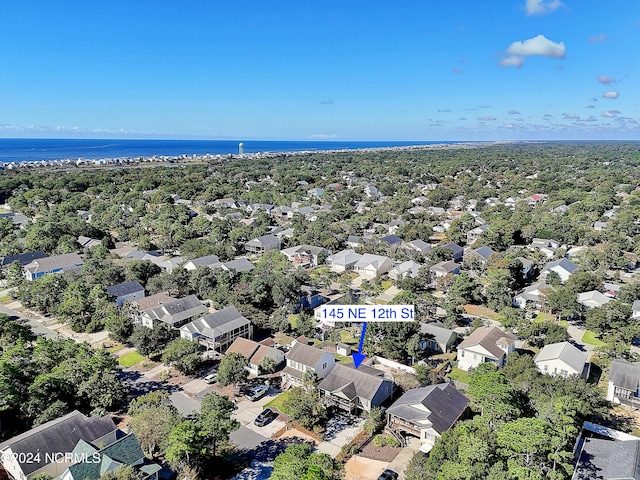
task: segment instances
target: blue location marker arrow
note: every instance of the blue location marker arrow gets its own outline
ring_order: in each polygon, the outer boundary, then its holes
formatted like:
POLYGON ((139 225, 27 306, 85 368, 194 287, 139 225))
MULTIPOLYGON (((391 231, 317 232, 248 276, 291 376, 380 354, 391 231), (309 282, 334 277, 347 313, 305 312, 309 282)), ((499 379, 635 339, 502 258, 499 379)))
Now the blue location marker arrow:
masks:
POLYGON ((358 352, 352 354, 354 365, 356 369, 359 367, 366 357, 366 355, 363 355, 362 352, 364 343, 367 324, 368 323, 364 322, 362 328, 361 338, 359 343, 358 352))

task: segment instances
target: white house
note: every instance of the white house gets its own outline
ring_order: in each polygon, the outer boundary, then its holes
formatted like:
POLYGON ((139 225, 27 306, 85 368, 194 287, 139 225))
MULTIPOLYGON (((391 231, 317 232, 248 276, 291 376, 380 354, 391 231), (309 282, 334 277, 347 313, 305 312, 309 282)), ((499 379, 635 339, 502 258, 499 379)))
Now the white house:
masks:
POLYGON ((544 267, 540 273, 541 280, 546 280, 547 275, 551 272, 557 273, 564 284, 571 274, 579 268, 578 265, 565 258, 564 258, 550 262, 544 267))
POLYGON ((430 267, 429 270, 434 273, 436 277, 440 277, 444 276, 448 274, 460 274, 460 265, 456 263, 449 261, 444 261, 436 264, 430 267))
POLYGON ((485 362, 493 362, 499 367, 503 366, 507 356, 515 350, 515 345, 516 337, 512 334, 503 332, 500 328, 494 326, 492 327, 481 327, 477 329, 462 342, 458 346, 458 351, 457 356, 459 369, 466 371, 479 365, 485 362))
POLYGON ((587 362, 587 354, 568 342, 559 342, 561 343, 550 344, 543 347, 534 359, 536 366, 540 372, 551 375, 559 375, 565 377, 572 375, 577 375, 586 379, 589 373, 589 365, 587 362))
POLYGON ((577 296, 577 302, 583 305, 588 308, 600 307, 604 305, 612 300, 611 298, 596 290, 580 293, 577 296))
POLYGON ((367 276, 372 277, 384 274, 392 268, 395 262, 389 257, 371 254, 365 254, 353 265, 353 269, 356 273, 367 276))
POLYGON ((549 239, 533 238, 531 243, 529 244, 528 248, 532 250, 537 250, 545 254, 548 258, 552 258, 555 254, 556 250, 560 247, 560 243, 557 241, 549 239))
POLYGON ((611 402, 635 407, 636 408, 640 407, 640 364, 636 363, 631 363, 621 360, 612 360, 608 381, 608 386, 606 399, 611 402))
POLYGON ((323 379, 332 370, 335 365, 335 358, 332 354, 299 342, 296 342, 286 355, 286 366, 282 372, 283 382, 295 385, 301 385, 303 380, 304 374, 308 371, 313 372, 317 375, 318 379, 323 379))
POLYGON ((212 269, 220 265, 220 261, 218 255, 210 255, 207 256, 196 258, 187 262, 183 266, 183 268, 189 271, 195 270, 199 267, 203 266, 212 269))
POLYGON ((330 266, 333 271, 339 272, 343 272, 352 268, 363 256, 350 249, 348 249, 336 253, 327 257, 325 263, 330 266))
POLYGON ((554 290, 553 287, 543 282, 538 282, 527 287, 521 292, 514 297, 514 305, 523 309, 530 306, 537 309, 541 309, 543 306, 548 294, 554 290))
POLYGON ((390 269, 388 274, 391 279, 396 281, 411 277, 414 278, 418 276, 418 272, 422 265, 410 260, 394 266, 391 270, 390 269))

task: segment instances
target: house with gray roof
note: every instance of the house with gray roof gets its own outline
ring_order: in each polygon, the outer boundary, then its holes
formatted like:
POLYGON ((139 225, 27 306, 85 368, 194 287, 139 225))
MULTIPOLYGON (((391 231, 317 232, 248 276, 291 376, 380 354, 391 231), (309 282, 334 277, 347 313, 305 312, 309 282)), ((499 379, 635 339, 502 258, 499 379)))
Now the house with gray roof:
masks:
POLYGON ((466 418, 469 412, 469 399, 449 383, 442 383, 408 390, 386 410, 387 418, 387 427, 395 432, 401 432, 419 438, 421 444, 420 451, 429 452, 436 440, 444 432, 452 427, 458 420, 466 418))
POLYGON ((174 328, 179 328, 195 317, 208 312, 208 310, 194 294, 189 296, 177 299, 143 311, 140 316, 142 325, 152 329, 160 323, 164 323, 174 328))
POLYGON ((470 257, 476 258, 481 264, 486 264, 491 256, 498 253, 487 246, 483 246, 476 249, 471 250, 467 255, 467 259, 470 257))
POLYGON ((546 281, 546 277, 550 272, 554 272, 558 274, 563 283, 566 282, 571 274, 576 271, 579 267, 578 265, 565 258, 563 258, 548 263, 540 272, 540 278, 546 281))
POLYGON ((431 251, 433 247, 429 244, 419 239, 418 239, 402 244, 405 248, 417 251, 418 252, 423 255, 427 254, 431 251))
POLYGON ((538 282, 527 287, 514 297, 514 306, 517 306, 522 309, 530 307, 537 309, 541 309, 543 306, 548 294, 554 290, 554 288, 544 282, 538 282))
POLYGON ((464 249, 460 246, 454 243, 449 243, 447 244, 439 246, 443 249, 451 250, 452 254, 452 258, 454 262, 457 262, 462 260, 464 253, 464 249))
POLYGON ((589 373, 589 364, 587 361, 587 354, 569 342, 561 342, 552 344, 545 345, 535 357, 533 361, 540 372, 551 375, 558 375, 566 377, 573 375, 577 375, 587 380, 589 373))
POLYGON ((577 294, 577 302, 583 305, 588 308, 593 308, 600 307, 604 305, 613 299, 596 290, 585 292, 577 294))
POLYGON ((513 334, 504 332, 496 326, 490 327, 480 327, 470 334, 463 342, 458 345, 457 353, 458 367, 460 369, 466 371, 476 367, 482 363, 489 362, 495 363, 499 367, 503 366, 508 355, 514 351, 516 338, 513 334))
POLYGON ((309 245, 298 245, 281 250, 281 253, 291 262, 296 266, 317 266, 322 263, 330 253, 326 248, 309 245))
POLYGON ((13 479, 20 480, 26 480, 40 474, 46 474, 56 477, 62 474, 70 464, 70 460, 52 461, 59 452, 72 452, 77 443, 82 440, 90 443, 104 438, 116 430, 116 426, 110 416, 100 416, 88 417, 78 411, 74 411, 68 414, 35 427, 28 431, 0 443, 0 464, 13 479))
POLYGON ((460 273, 460 265, 454 262, 450 261, 444 261, 436 264, 430 267, 429 271, 435 274, 436 277, 441 277, 450 274, 456 275, 460 273))
POLYGON ((414 261, 411 260, 400 263, 389 270, 388 274, 389 278, 396 281, 401 280, 407 278, 414 278, 418 276, 419 270, 422 266, 422 265, 414 261))
POLYGON ((541 252, 545 254, 549 258, 553 257, 560 246, 560 242, 551 239, 533 238, 531 242, 528 247, 531 250, 536 250, 541 252))
POLYGON ((329 256, 325 259, 325 263, 331 267, 331 269, 337 272, 343 272, 351 269, 363 256, 350 249, 348 249, 336 253, 329 256))
POLYGON ((576 461, 572 480, 640 480, 640 438, 623 432, 589 422, 585 422, 576 443, 574 450, 576 461))
POLYGON ((330 353, 299 342, 296 342, 286 355, 286 366, 282 372, 283 382, 292 385, 301 385, 306 372, 314 372, 320 380, 326 377, 329 372, 335 367, 335 357, 330 353))
POLYGON ((220 261, 218 255, 209 255, 207 256, 201 257, 190 260, 183 265, 183 268, 189 271, 195 270, 199 267, 206 267, 212 269, 220 265, 220 261))
POLYGON ((117 306, 122 306, 124 302, 137 300, 145 296, 145 290, 140 284, 136 280, 122 283, 108 287, 106 290, 107 295, 115 298, 117 306))
POLYGON ((606 399, 611 402, 631 406, 636 408, 640 407, 640 362, 632 363, 622 360, 612 360, 610 369, 606 399))
POLYGON ((76 253, 70 253, 66 254, 35 259, 24 267, 25 278, 30 281, 48 274, 59 273, 79 269, 83 264, 82 258, 76 253))
POLYGON ((361 258, 353 265, 353 269, 357 274, 373 277, 386 273, 393 267, 394 261, 389 257, 367 253, 361 256, 361 258))
POLYGON ((257 254, 261 254, 269 250, 280 250, 281 246, 280 239, 275 236, 271 234, 267 234, 250 240, 244 244, 245 251, 249 253, 257 254))
POLYGON ((246 318, 233 305, 209 314, 188 323, 180 328, 180 337, 192 341, 196 341, 208 348, 219 352, 224 353, 236 338, 240 338, 253 339, 253 328, 251 322, 246 318))
POLYGON ((480 238, 485 231, 489 228, 489 224, 483 224, 474 228, 466 233, 467 240, 467 244, 471 244, 473 243, 480 238))
POLYGON ((420 335, 423 339, 420 343, 423 350, 427 349, 433 352, 440 353, 447 353, 453 349, 459 338, 457 333, 454 331, 446 328, 441 324, 434 322, 430 323, 420 323, 420 335))
POLYGON ((383 372, 363 364, 356 369, 352 363, 348 364, 336 364, 318 386, 323 403, 351 413, 359 411, 370 411, 372 407, 379 406, 391 398, 394 388, 393 381, 385 377, 383 372))
POLYGON ((108 472, 112 472, 121 467, 130 466, 139 474, 142 480, 157 480, 161 466, 147 459, 134 433, 125 434, 117 429, 115 433, 116 440, 111 443, 106 443, 104 438, 92 443, 80 439, 71 452, 75 463, 70 466, 59 476, 59 480, 98 480, 108 472))
POLYGON ((240 258, 221 263, 218 267, 224 270, 229 271, 243 272, 252 270, 255 266, 246 258, 240 258))

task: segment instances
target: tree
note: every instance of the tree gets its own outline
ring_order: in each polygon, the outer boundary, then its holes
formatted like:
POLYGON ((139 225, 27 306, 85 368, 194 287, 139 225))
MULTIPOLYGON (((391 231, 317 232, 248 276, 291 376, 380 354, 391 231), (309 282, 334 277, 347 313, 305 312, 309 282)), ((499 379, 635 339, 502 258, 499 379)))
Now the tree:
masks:
POLYGON ((259 369, 261 373, 266 374, 271 374, 275 372, 277 366, 276 365, 275 361, 270 357, 267 356, 263 357, 259 364, 259 369))
POLYGON ((249 363, 247 359, 239 353, 235 352, 226 355, 221 361, 218 370, 218 383, 222 386, 233 385, 234 389, 234 395, 238 384, 245 382, 248 377, 248 372, 247 368, 249 363))
POLYGON ((416 373, 416 376, 421 386, 422 385, 431 385, 431 375, 432 369, 428 364, 420 363, 413 366, 416 373))
POLYGON ((169 394, 165 391, 155 391, 135 398, 131 401, 128 411, 132 418, 129 424, 139 441, 143 449, 147 452, 151 457, 158 447, 164 452, 166 445, 166 441, 173 427, 181 421, 181 416, 170 400, 169 394))
POLYGON ((110 338, 123 343, 128 341, 133 332, 134 326, 128 314, 126 306, 120 309, 113 309, 105 319, 105 327, 109 332, 110 338))
POLYGON ((198 423, 200 427, 205 434, 207 439, 211 442, 213 456, 215 457, 218 445, 228 442, 230 432, 239 428, 241 423, 231 418, 232 412, 237 409, 234 403, 222 396, 214 392, 208 392, 205 396, 202 401, 200 414, 198 418, 198 423))
POLYGON ((476 368, 473 373, 470 380, 468 392, 471 397, 480 405, 483 417, 487 418, 488 423, 493 425, 502 420, 508 420, 518 415, 519 409, 515 404, 514 391, 503 373, 497 369, 496 365, 491 363, 483 363, 476 368))
POLYGON ((165 323, 160 323, 152 329, 142 326, 135 327, 131 336, 130 340, 139 352, 146 356, 151 356, 160 355, 169 343, 174 339, 175 335, 174 331, 165 323))
POLYGON ((185 420, 173 427, 167 440, 166 457, 174 468, 178 468, 184 466, 195 466, 207 450, 206 441, 206 432, 201 429, 200 425, 189 420, 185 420))
POLYGON ((371 435, 381 430, 385 423, 385 417, 383 412, 380 407, 372 407, 368 414, 363 426, 364 430, 371 435))
POLYGON ((144 476, 141 471, 130 465, 124 465, 119 467, 112 471, 108 471, 99 477, 99 480, 143 480, 144 476))
POLYGON ((319 396, 315 388, 296 387, 291 389, 289 395, 283 404, 283 408, 291 417, 305 428, 311 429, 315 427, 322 428, 326 422, 327 418, 327 413, 325 408, 320 402, 319 396))
POLYGON ((274 466, 273 471, 270 477, 273 480, 289 480, 293 479, 310 480, 337 480, 338 476, 335 475, 336 466, 334 461, 329 455, 322 453, 312 453, 312 447, 308 444, 304 443, 288 446, 274 461, 274 466))
POLYGON ((198 343, 183 339, 176 339, 168 344, 162 356, 162 362, 168 365, 172 365, 180 372, 184 374, 190 374, 197 370, 203 362, 200 353, 202 348, 198 343))
POLYGON ((498 445, 502 453, 507 459, 510 471, 518 471, 520 466, 532 470, 532 472, 548 471, 548 457, 551 452, 551 425, 544 420, 537 418, 519 418, 500 425, 496 432, 498 445))

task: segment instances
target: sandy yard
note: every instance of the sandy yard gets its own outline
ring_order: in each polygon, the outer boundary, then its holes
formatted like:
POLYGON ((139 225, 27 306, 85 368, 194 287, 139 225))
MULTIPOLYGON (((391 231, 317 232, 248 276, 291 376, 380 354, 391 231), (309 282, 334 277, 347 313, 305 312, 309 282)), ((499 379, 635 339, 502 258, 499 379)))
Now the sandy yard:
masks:
POLYGON ((388 462, 373 460, 365 458, 355 455, 349 459, 345 466, 345 480, 376 480, 388 465, 388 462))

